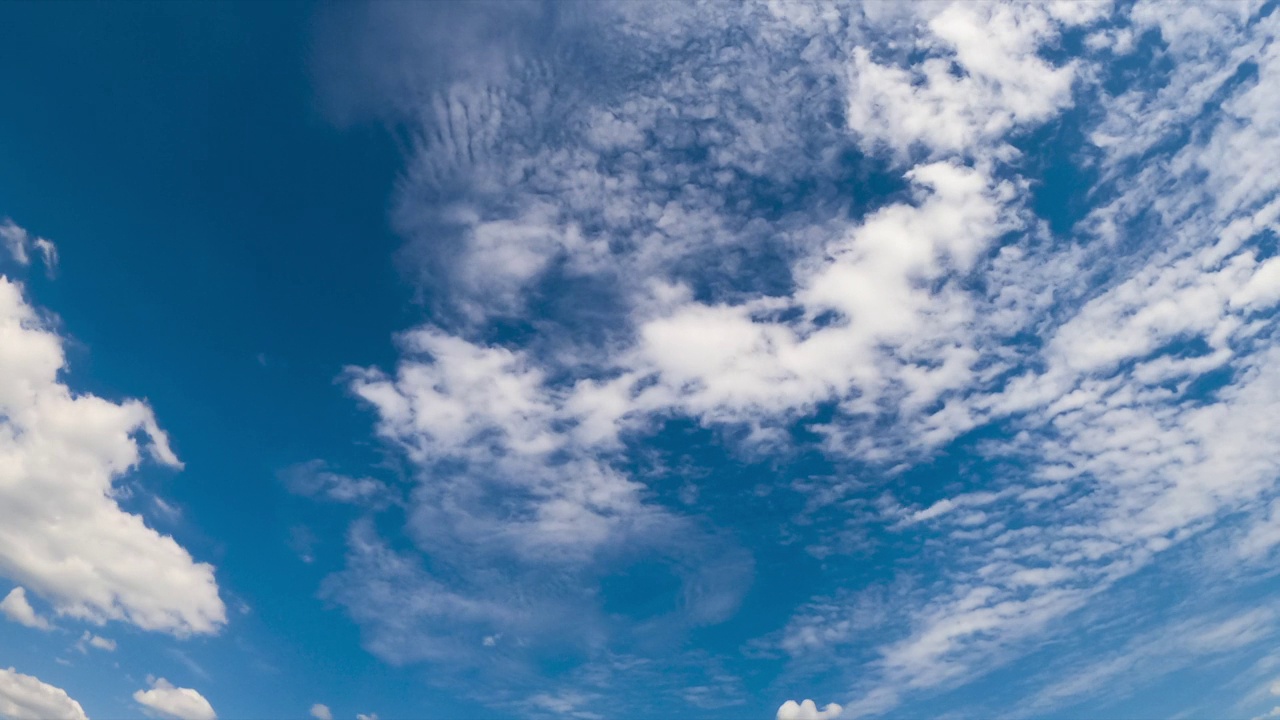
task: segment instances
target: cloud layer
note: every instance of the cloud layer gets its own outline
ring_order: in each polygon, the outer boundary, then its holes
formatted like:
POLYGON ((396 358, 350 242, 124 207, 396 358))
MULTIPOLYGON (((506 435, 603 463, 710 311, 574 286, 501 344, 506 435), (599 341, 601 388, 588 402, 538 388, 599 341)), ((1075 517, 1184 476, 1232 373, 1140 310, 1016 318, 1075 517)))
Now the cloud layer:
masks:
MULTIPOLYGON (((1257 159, 1280 142, 1280 108, 1269 88, 1280 71, 1276 16, 1254 2, 1175 13, 1162 3, 954 3, 903 5, 698 4, 574 6, 560 16, 530 4, 507 20, 468 16, 457 37, 421 46, 433 10, 376 5, 365 18, 369 98, 413 138, 393 216, 434 319, 401 335, 398 367, 349 369, 348 388, 374 413, 377 435, 406 460, 417 483, 407 503, 406 544, 396 548, 367 520, 350 531, 348 567, 325 586, 365 629, 368 648, 391 661, 486 662, 512 638, 526 656, 553 645, 565 626, 583 630, 570 689, 526 697, 575 699, 575 713, 606 687, 580 678, 638 652, 625 626, 679 633, 732 618, 755 567, 747 550, 713 526, 736 508, 715 507, 715 468, 690 468, 683 501, 664 493, 646 464, 680 423, 712 432, 731 458, 773 458, 779 471, 817 454, 828 474, 761 482, 762 493, 799 492, 804 510, 775 531, 819 560, 892 546, 902 553, 861 575, 838 579, 755 644, 788 659, 795 673, 828 662, 842 675, 846 718, 884 713, 911 699, 956 688, 1016 657, 1067 619, 1104 603, 1108 591, 1228 518, 1249 518, 1237 561, 1243 567, 1274 550, 1280 436, 1269 419, 1280 402, 1275 307, 1280 301, 1280 260, 1275 255, 1280 185, 1257 159), (638 558, 666 567, 683 602, 660 622, 603 611, 603 587, 638 558), (913 475, 941 458, 965 459, 936 482, 913 475), (479 53, 465 50, 479 37, 502 38, 479 53)), ((822 718, 815 705, 787 703, 781 711, 822 718)))

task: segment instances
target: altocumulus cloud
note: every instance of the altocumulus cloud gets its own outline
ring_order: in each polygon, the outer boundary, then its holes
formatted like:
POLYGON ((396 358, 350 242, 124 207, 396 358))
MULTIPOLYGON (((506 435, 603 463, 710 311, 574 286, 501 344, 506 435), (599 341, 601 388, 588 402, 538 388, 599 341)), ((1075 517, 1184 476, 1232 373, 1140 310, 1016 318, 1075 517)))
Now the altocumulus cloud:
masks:
MULTIPOLYGON (((600 612, 593 588, 637 554, 681 568, 683 596, 709 598, 663 618, 670 633, 730 617, 753 571, 749 555, 649 490, 635 460, 666 423, 681 420, 721 431, 733 453, 786 458, 802 436, 836 468, 831 480, 779 483, 805 495, 805 514, 783 532, 819 558, 849 552, 870 527, 889 543, 919 548, 888 584, 855 578, 844 591, 811 599, 759 644, 790 659, 796 672, 836 653, 849 698, 846 717, 886 713, 917 695, 960 685, 1021 654, 1079 610, 1105 607, 1105 593, 1229 516, 1246 518, 1232 569, 1270 558, 1276 547, 1280 382, 1276 311, 1280 263, 1273 251, 1280 183, 1258 160, 1280 152, 1278 17, 1258 3, 1197 9, 1194 19, 1164 3, 1136 2, 825 4, 596 4, 536 26, 573 52, 553 52, 520 27, 539 6, 522 6, 509 26, 469 16, 453 39, 418 32, 433 19, 420 6, 373 6, 360 57, 378 106, 415 137, 393 213, 410 268, 423 275, 435 322, 403 333, 396 368, 349 368, 347 387, 374 412, 378 436, 404 455, 418 481, 407 507, 411 550, 393 550, 365 520, 350 530, 348 567, 325 585, 365 629, 367 647, 388 660, 489 663, 481 637, 521 638, 525 649, 551 644, 569 626, 596 639, 570 689, 486 701, 545 709, 547 699, 588 698, 645 658, 600 649, 630 636, 600 612), (1041 217, 1034 156, 1037 133, 1071 122, 1084 140, 1072 163, 1090 171, 1077 216, 1055 224, 1041 217), (967 456, 980 471, 928 499, 900 490, 894 479, 944 453, 967 456), (1112 71, 1126 62, 1154 63, 1136 38, 1145 38, 1174 69, 1135 76, 1112 71), (892 191, 865 198, 858 181, 874 174, 892 177, 892 191), (584 67, 606 67, 607 83, 584 67)), ((1042 707, 1070 700, 1081 685, 1068 681, 1045 688, 1042 707)), ((783 705, 777 717, 832 717, 808 701, 783 705)), ((1215 650, 1195 643, 1180 647, 1189 658, 1215 650)), ((1158 653, 1159 643, 1136 643, 1134 653, 1158 653)))

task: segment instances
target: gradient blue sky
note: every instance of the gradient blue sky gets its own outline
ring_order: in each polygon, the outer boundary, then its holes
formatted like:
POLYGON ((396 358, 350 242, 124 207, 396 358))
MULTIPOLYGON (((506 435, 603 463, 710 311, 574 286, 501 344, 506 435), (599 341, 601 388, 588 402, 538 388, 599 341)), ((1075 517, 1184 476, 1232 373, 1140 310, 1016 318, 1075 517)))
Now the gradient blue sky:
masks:
POLYGON ((1036 3, 5 3, 0 11, 0 598, 0 717, 377 718, 1253 718, 1280 712, 1276 557, 1280 543, 1280 174, 1280 14, 1275 1, 1188 3, 1080 1, 1036 3))

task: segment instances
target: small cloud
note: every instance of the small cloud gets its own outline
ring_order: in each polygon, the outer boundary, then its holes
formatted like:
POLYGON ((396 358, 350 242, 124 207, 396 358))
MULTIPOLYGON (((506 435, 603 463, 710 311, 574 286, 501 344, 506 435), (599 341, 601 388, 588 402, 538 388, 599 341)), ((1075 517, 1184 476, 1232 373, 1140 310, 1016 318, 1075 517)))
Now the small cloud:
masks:
POLYGON ((86 631, 85 631, 75 646, 82 654, 87 654, 89 646, 91 647, 109 652, 114 652, 117 647, 117 643, 113 640, 98 636, 86 631))
POLYGON ((584 694, 572 691, 565 691, 557 694, 539 693, 529 698, 526 702, 531 708, 547 711, 563 717, 575 718, 579 720, 603 720, 604 716, 586 708, 599 700, 598 696, 584 694))
POLYGON ((56 271, 58 263, 58 254, 56 246, 50 241, 41 237, 33 237, 23 228, 15 223, 9 218, 5 218, 0 224, 0 242, 18 264, 25 266, 29 265, 31 261, 31 253, 33 249, 38 253, 43 263, 48 276, 53 277, 56 271))
POLYGON ((181 509, 169 503, 158 497, 154 496, 150 499, 157 515, 161 517, 166 521, 171 523, 179 520, 182 515, 181 509))
POLYGON ((133 699, 150 712, 168 720, 216 720, 216 714, 207 700, 198 692, 193 689, 176 687, 163 678, 150 679, 152 688, 146 691, 140 690, 133 694, 133 699))
POLYGON ((843 709, 839 704, 831 703, 819 711, 815 702, 809 699, 805 699, 800 703, 790 700, 784 703, 779 709, 776 716, 777 720, 833 720, 841 715, 843 709))
POLYGON ((310 715, 317 720, 332 720, 333 716, 329 707, 323 704, 317 703, 312 706, 310 710, 310 715))
POLYGON ((25 626, 43 630, 49 630, 53 627, 46 619, 38 614, 29 603, 26 597, 26 590, 22 587, 15 587, 0 603, 0 611, 11 620, 25 626))
POLYGON ((392 501, 393 493, 384 482, 368 477, 356 478, 332 472, 323 460, 313 460, 285 468, 279 473, 279 477, 289 491, 300 496, 325 499, 336 502, 377 507, 384 507, 392 501))
POLYGON ((56 273, 58 267, 59 257, 56 246, 50 241, 44 238, 38 238, 32 243, 40 255, 46 271, 49 277, 53 277, 56 273))
POLYGON ((372 713, 368 714, 358 713, 356 716, 356 720, 378 720, 378 716, 376 713, 372 713))
POLYGON ((27 231, 14 223, 11 219, 5 218, 0 224, 0 240, 16 262, 24 266, 29 264, 30 260, 27 249, 29 244, 29 239, 27 231))

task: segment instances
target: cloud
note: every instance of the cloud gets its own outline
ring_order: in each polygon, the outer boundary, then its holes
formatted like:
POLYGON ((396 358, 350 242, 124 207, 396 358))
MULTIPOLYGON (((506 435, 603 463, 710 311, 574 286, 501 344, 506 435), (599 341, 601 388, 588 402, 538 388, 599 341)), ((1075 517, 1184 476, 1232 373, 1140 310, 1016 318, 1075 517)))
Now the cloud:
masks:
POLYGON ((357 713, 356 720, 378 720, 378 715, 375 713, 363 714, 365 713, 357 713))
POLYGON ((30 235, 26 230, 8 218, 4 218, 0 223, 0 241, 4 244, 5 248, 17 263, 24 266, 29 265, 31 260, 29 253, 33 250, 38 253, 45 267, 46 274, 51 278, 56 273, 58 262, 58 254, 56 246, 47 239, 30 235))
POLYGON ((317 720, 332 720, 333 716, 328 706, 317 703, 310 708, 309 715, 317 720))
MULTIPOLYGON (((1096 233, 1108 253, 1128 242, 1137 256, 1093 257, 1083 266, 1077 253, 1058 250, 1048 263, 1087 268, 1100 279, 1085 296, 1066 295, 1030 326, 1043 342, 1016 359, 1018 370, 988 386, 981 376, 970 376, 949 408, 970 427, 988 425, 1012 439, 964 449, 990 461, 1018 459, 1028 471, 986 480, 1001 492, 984 494, 979 515, 966 494, 888 516, 923 523, 946 539, 932 564, 950 579, 950 592, 934 593, 903 619, 911 630, 879 648, 880 659, 869 664, 886 675, 882 683, 863 683, 850 711, 882 712, 898 702, 903 689, 957 684, 971 679, 997 658, 1016 657, 1019 641, 1051 631, 1051 623, 1097 600, 1109 587, 1231 513, 1256 507, 1272 494, 1280 438, 1264 419, 1280 401, 1274 373, 1274 304, 1269 288, 1272 259, 1265 259, 1266 228, 1275 224, 1277 184, 1237 174, 1220 149, 1235 143, 1266 143, 1278 128, 1257 90, 1265 81, 1227 86, 1232 65, 1247 56, 1224 47, 1261 47, 1257 40, 1241 36, 1243 20, 1214 16, 1197 28, 1181 26, 1169 49, 1192 65, 1183 77, 1200 78, 1226 97, 1222 107, 1248 118, 1233 123, 1213 114, 1185 121, 1204 124, 1201 139, 1144 159, 1146 169, 1110 178, 1112 198, 1078 226, 1081 233, 1096 233), (1207 33, 1223 30, 1221 45, 1207 33)), ((1152 110, 1139 116, 1155 127, 1125 131, 1139 136, 1181 132, 1169 114, 1152 110)), ((1243 546, 1261 554, 1275 541, 1264 526, 1258 526, 1243 546)), ((1167 29, 1175 19, 1140 3, 1133 15, 1167 29)), ((1257 55, 1260 79, 1280 71, 1280 65, 1268 53, 1257 55)), ((1127 145, 1103 146, 1105 162, 1125 163, 1127 145)), ((1254 37, 1275 34, 1273 18, 1254 27, 1254 37)), ((1163 97, 1154 102, 1185 106, 1185 95, 1163 97)), ((1137 89, 1125 104, 1147 96, 1137 89)))
POLYGON ((15 261, 22 265, 27 265, 30 261, 28 253, 29 237, 25 229, 17 225, 10 219, 6 218, 0 225, 0 238, 5 242, 6 248, 15 261))
POLYGON ((57 248, 52 242, 44 238, 38 238, 34 241, 33 245, 40 254, 42 260, 48 274, 53 275, 57 270, 59 259, 57 248))
POLYGON ((1270 609, 1253 607, 1232 612, 1214 611, 1172 621, 1138 634, 1115 651, 1098 653, 1096 648, 1088 648, 1086 661, 1075 666, 1056 670, 1051 681, 1043 685, 1013 712, 1016 717, 1041 716, 1048 711, 1077 703, 1096 693, 1099 687, 1110 687, 1114 695, 1121 696, 1138 682, 1165 675, 1190 666, 1198 666, 1218 657, 1238 655, 1247 648, 1271 639, 1278 628, 1276 613, 1270 609))
MULTIPOLYGON (((870 528, 914 550, 891 583, 814 599, 774 639, 799 667, 814 654, 839 652, 854 695, 847 714, 885 713, 914 695, 967 682, 1021 653, 1165 553, 1236 512, 1260 519, 1241 546, 1256 562, 1280 543, 1272 504, 1280 439, 1269 417, 1279 402, 1274 243, 1279 187, 1262 159, 1280 136, 1280 115, 1268 83, 1280 70, 1275 18, 1250 7, 1197 9, 1191 21, 1157 3, 953 4, 845 7, 784 4, 589 8, 570 26, 539 26, 574 58, 545 54, 515 27, 498 53, 424 79, 400 63, 380 89, 414 141, 393 214, 410 270, 424 276, 434 321, 403 334, 398 367, 350 369, 349 389, 376 413, 376 434, 411 462, 418 484, 408 501, 410 550, 394 550, 364 523, 350 533, 347 569, 326 586, 365 629, 368 647, 396 663, 475 652, 489 636, 544 642, 558 618, 545 609, 596 583, 629 557, 684 558, 656 538, 668 534, 711 545, 713 536, 634 472, 640 448, 680 421, 716 432, 741 455, 786 460, 802 438, 854 481, 779 482, 821 500, 805 504, 812 554, 831 553, 824 529, 870 528), (1040 217, 1039 133, 1067 128, 1090 140, 1065 161, 1080 173, 1082 211, 1065 225, 1040 217), (965 467, 933 486, 902 488, 898 479, 941 455, 966 458, 965 467), (1130 75, 1110 67, 1120 55, 1166 59, 1176 71, 1130 75), (621 73, 607 83, 580 74, 588 56, 621 73), (536 579, 554 573, 561 584, 550 593, 536 579), (886 175, 888 190, 864 190, 886 175), (1078 58, 1064 51, 1083 36, 1078 58)), ((403 39, 429 19, 401 7, 388 36, 403 39)), ((574 597, 574 618, 595 631, 593 604, 574 597)), ((601 646, 627 635, 609 627, 601 646)))
POLYGON ((994 144, 1006 142, 1011 131, 1044 122, 1070 103, 1076 68, 1073 64, 1055 66, 1038 55, 1039 48, 1051 44, 1063 27, 1050 8, 1038 5, 953 3, 919 10, 926 28, 916 27, 918 42, 929 55, 905 68, 875 63, 868 48, 854 50, 848 90, 847 121, 871 150, 882 143, 904 161, 913 149, 921 149, 935 157, 955 154, 986 156, 994 144))
POLYGON ((799 703, 793 700, 786 701, 777 712, 777 720, 833 720, 841 716, 843 710, 840 705, 832 703, 819 710, 813 700, 806 699, 799 703))
POLYGON ((133 699, 147 710, 163 718, 174 720, 216 720, 216 714, 207 700, 198 692, 192 689, 175 687, 163 678, 150 679, 151 689, 134 691, 133 699))
POLYGON ((14 720, 87 720, 87 716, 79 703, 74 700, 63 690, 43 682, 32 676, 20 674, 11 667, 6 670, 0 668, 0 716, 14 720))
POLYGON ((83 653, 87 653, 89 647, 95 648, 109 652, 114 652, 117 647, 116 641, 93 634, 85 630, 76 646, 83 653))
POLYGON ((548 712, 557 717, 576 718, 580 720, 601 720, 606 716, 588 709, 598 701, 599 697, 572 691, 564 691, 557 693, 539 693, 532 696, 526 701, 529 708, 538 711, 548 712))
POLYGON ((51 630, 52 626, 47 619, 39 615, 32 607, 27 600, 24 587, 14 587, 0 603, 0 612, 4 613, 6 617, 25 626, 43 630, 51 630))
POLYGON ((385 483, 369 477, 354 478, 330 471, 323 460, 313 460, 285 468, 278 475, 290 492, 304 496, 329 500, 335 502, 376 507, 382 507, 395 500, 395 494, 385 483))
POLYGON ((124 512, 114 498, 114 481, 142 461, 139 436, 145 437, 147 454, 158 464, 173 468, 182 467, 148 406, 134 399, 116 403, 92 395, 75 393, 58 378, 65 365, 61 338, 48 328, 14 282, 0 277, 0 481, 0 573, 50 602, 57 614, 91 621, 124 620, 143 629, 182 635, 216 632, 226 619, 211 565, 196 562, 172 539, 146 526, 141 517, 124 512))

